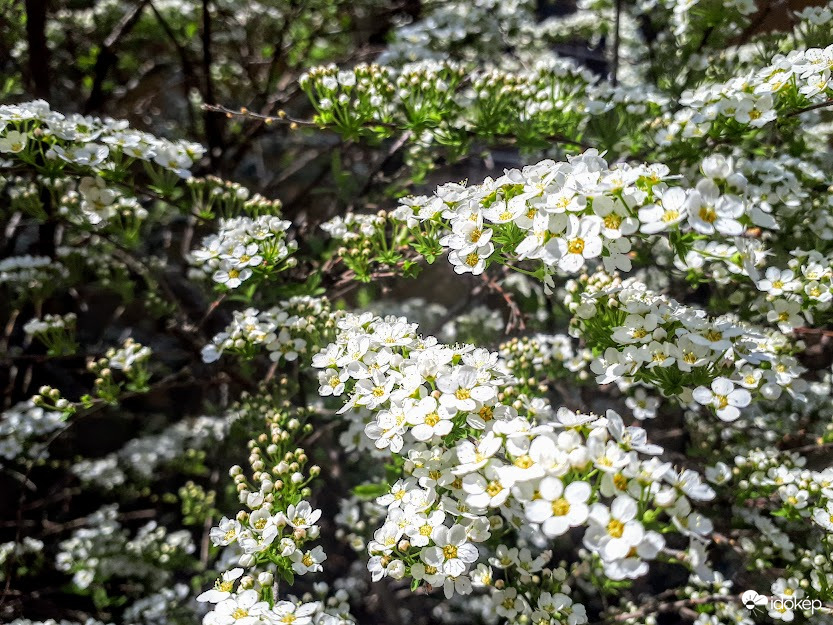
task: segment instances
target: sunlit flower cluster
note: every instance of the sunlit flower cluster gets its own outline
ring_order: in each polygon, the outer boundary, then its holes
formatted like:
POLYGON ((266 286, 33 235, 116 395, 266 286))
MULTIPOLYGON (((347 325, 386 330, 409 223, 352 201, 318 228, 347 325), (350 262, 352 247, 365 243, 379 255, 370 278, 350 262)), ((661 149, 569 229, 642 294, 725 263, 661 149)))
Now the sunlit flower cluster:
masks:
POLYGON ((193 251, 191 257, 196 269, 210 277, 213 281, 229 290, 238 289, 245 282, 253 278, 261 279, 292 265, 294 260, 290 256, 297 248, 297 243, 286 238, 286 233, 292 223, 274 215, 264 215, 256 218, 240 217, 221 220, 218 232, 204 238, 201 247, 193 251))
POLYGON ((252 357, 264 346, 271 360, 277 362, 281 360, 291 362, 310 353, 317 347, 317 342, 326 339, 333 324, 329 321, 330 307, 327 299, 298 296, 290 298, 274 308, 262 312, 252 308, 234 312, 234 320, 224 331, 214 336, 211 342, 202 349, 203 362, 215 362, 226 352, 252 357))
POLYGON ((785 55, 780 54, 774 57, 769 65, 746 75, 736 77, 724 83, 709 83, 683 94, 679 102, 684 106, 674 116, 668 127, 662 130, 657 137, 660 143, 678 135, 687 138, 704 137, 719 123, 726 126, 760 128, 774 121, 781 101, 793 103, 797 100, 807 105, 824 101, 833 95, 833 85, 830 81, 830 66, 833 61, 833 45, 823 49, 815 48, 803 50, 794 50, 785 55))
POLYGON ((590 366, 599 384, 619 383, 627 386, 635 382, 646 384, 684 402, 693 401, 713 409, 719 418, 725 421, 735 421, 740 415, 740 409, 749 405, 753 398, 777 399, 783 391, 801 396, 807 384, 799 378, 804 370, 793 355, 787 338, 780 333, 746 324, 733 315, 711 318, 702 310, 683 305, 671 298, 655 294, 634 278, 624 281, 601 274, 591 277, 580 292, 576 282, 566 302, 575 313, 574 331, 588 342, 598 354, 590 366))
POLYGON ((732 161, 721 156, 706 157, 701 164, 702 177, 693 188, 681 187, 666 165, 611 166, 592 149, 566 162, 543 161, 520 170, 510 170, 498 179, 487 179, 480 185, 447 184, 438 188, 434 196, 407 199, 393 217, 416 223, 440 219, 449 232, 440 241, 457 273, 481 274, 492 260, 505 263, 527 260, 539 260, 546 268, 546 277, 557 269, 572 274, 583 271, 591 264, 601 265, 608 271, 629 271, 632 266, 630 255, 634 240, 661 233, 679 238, 681 233, 692 233, 701 239, 734 237, 743 234, 747 223, 756 223, 756 211, 742 198, 747 180, 734 170, 732 161))
MULTIPOLYGON (((433 586, 442 586, 447 597, 469 594, 476 586, 491 586, 491 565, 516 571, 522 580, 544 568, 551 558, 550 552, 532 553, 490 543, 494 531, 504 527, 536 530, 552 540, 574 527, 586 527, 582 544, 599 560, 607 577, 617 580, 639 577, 648 571, 648 561, 660 557, 666 543, 658 527, 674 527, 700 546, 711 530, 711 521, 693 510, 691 502, 709 500, 714 494, 693 471, 679 472, 654 457, 663 449, 647 442, 644 429, 625 426, 619 415, 609 410, 605 417, 552 409, 545 401, 523 397, 509 405, 501 399, 512 379, 501 367, 499 355, 470 345, 444 346, 431 337, 419 337, 415 325, 394 317, 382 318, 367 314, 341 318, 337 340, 312 358, 319 372, 320 394, 342 398, 341 414, 359 410, 368 418, 363 432, 376 446, 404 459, 404 474, 376 502, 387 508, 387 517, 370 542, 368 568, 374 579, 410 577, 433 586), (478 543, 497 548, 496 559, 483 560, 478 543)), ((515 612, 532 613, 523 582, 495 593, 497 605, 503 605, 510 591, 515 612)), ((584 607, 556 601, 553 613, 583 615, 584 607)), ((563 580, 550 573, 547 588, 561 594, 563 580)))
POLYGON ((46 153, 47 158, 94 169, 112 169, 114 163, 123 160, 140 160, 155 164, 183 178, 189 177, 191 165, 202 157, 205 149, 198 144, 182 141, 174 142, 154 136, 148 133, 131 129, 126 121, 83 116, 77 114, 67 115, 51 110, 49 104, 41 99, 20 104, 0 106, 0 121, 6 130, 0 140, 0 150, 5 152, 24 153, 40 144, 46 153))

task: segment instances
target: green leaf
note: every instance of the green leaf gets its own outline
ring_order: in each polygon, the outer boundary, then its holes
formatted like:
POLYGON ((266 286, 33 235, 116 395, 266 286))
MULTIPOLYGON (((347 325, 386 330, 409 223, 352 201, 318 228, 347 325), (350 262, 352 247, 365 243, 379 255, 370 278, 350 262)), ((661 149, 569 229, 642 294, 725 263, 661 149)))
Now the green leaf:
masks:
POLYGON ((353 488, 353 494, 362 499, 370 500, 388 493, 389 491, 389 486, 384 483, 365 483, 357 486, 353 488))

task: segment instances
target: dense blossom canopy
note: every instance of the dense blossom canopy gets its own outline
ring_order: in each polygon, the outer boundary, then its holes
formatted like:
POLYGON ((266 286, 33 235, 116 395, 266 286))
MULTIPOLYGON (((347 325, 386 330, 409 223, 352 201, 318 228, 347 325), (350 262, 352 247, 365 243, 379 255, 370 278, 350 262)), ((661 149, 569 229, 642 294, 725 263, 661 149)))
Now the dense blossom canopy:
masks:
POLYGON ((15 625, 185 625, 344 625, 352 623, 660 624, 747 625, 763 622, 833 623, 833 26, 833 3, 795 10, 784 3, 748 0, 410 1, 153 1, 10 4, 7 33, 0 33, 0 209, 0 380, 5 390, 0 423, 0 618, 15 625))

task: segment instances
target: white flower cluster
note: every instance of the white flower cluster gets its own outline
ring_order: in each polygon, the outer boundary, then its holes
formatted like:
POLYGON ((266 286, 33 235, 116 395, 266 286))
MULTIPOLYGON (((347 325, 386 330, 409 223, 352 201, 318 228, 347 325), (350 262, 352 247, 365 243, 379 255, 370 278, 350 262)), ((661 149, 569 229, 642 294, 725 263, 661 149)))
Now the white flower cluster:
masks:
POLYGON ((194 207, 199 215, 210 217, 216 214, 227 217, 232 217, 244 214, 252 216, 263 215, 278 215, 282 207, 282 202, 276 199, 270 200, 258 194, 252 195, 249 189, 240 184, 209 175, 203 178, 189 178, 186 183, 191 191, 194 202, 194 207))
POLYGON ((671 298, 653 293, 635 279, 621 280, 598 273, 589 279, 580 294, 578 284, 573 281, 565 304, 575 313, 574 331, 600 354, 590 365, 598 384, 615 383, 626 386, 639 382, 662 391, 664 395, 712 407, 721 420, 734 422, 753 398, 777 399, 783 391, 800 397, 807 386, 800 376, 805 370, 798 363, 785 336, 740 322, 734 314, 711 318, 702 310, 683 305, 671 298))
POLYGON ((234 319, 224 331, 214 336, 211 342, 202 348, 202 358, 205 363, 215 362, 226 352, 241 354, 248 357, 254 356, 261 347, 265 347, 269 354, 271 360, 292 362, 316 349, 316 339, 327 330, 330 313, 330 306, 327 299, 305 296, 295 296, 266 311, 261 311, 251 308, 233 313, 234 319))
POLYGON ((609 165, 595 150, 589 150, 565 162, 544 161, 518 170, 509 170, 497 180, 487 178, 482 184, 469 186, 453 183, 440 186, 433 197, 406 198, 392 216, 412 225, 440 218, 450 231, 439 243, 449 251, 449 260, 457 273, 481 274, 495 253, 495 243, 499 238, 501 247, 497 256, 507 260, 539 259, 551 273, 557 268, 568 273, 578 273, 586 269, 589 261, 595 259, 608 271, 631 270, 632 239, 665 232, 693 232, 706 238, 734 237, 744 232, 746 219, 756 222, 756 208, 748 206, 741 195, 746 185, 746 179, 734 170, 732 161, 721 156, 709 156, 700 164, 703 176, 693 189, 669 185, 676 181, 666 165, 609 165))
POLYGON ((752 206, 757 208, 755 223, 772 230, 779 230, 778 235, 790 235, 800 238, 809 233, 825 241, 833 240, 833 215, 831 211, 833 200, 830 195, 813 191, 828 185, 828 174, 811 160, 784 154, 777 154, 769 158, 738 158, 735 167, 748 181, 747 197, 752 206))
MULTIPOLYGON (((373 579, 410 577, 443 589, 447 597, 470 593, 475 586, 491 586, 492 566, 512 571, 506 578, 528 580, 546 566, 552 554, 546 550, 537 555, 503 545, 495 558, 484 562, 480 547, 501 527, 541 533, 552 540, 575 527, 585 527, 583 545, 599 560, 607 576, 616 580, 637 578, 648 571, 648 562, 660 556, 666 544, 661 531, 676 530, 692 538, 692 549, 702 550, 712 526, 710 521, 692 508, 691 502, 710 500, 714 492, 692 471, 678 472, 655 457, 663 449, 648 443, 644 429, 625 426, 620 416, 611 410, 604 417, 551 409, 545 400, 524 398, 517 409, 503 400, 510 379, 499 365, 499 355, 470 345, 444 346, 432 337, 420 338, 414 325, 401 318, 380 318, 368 313, 339 319, 337 340, 313 357, 313 366, 319 368, 320 394, 343 398, 339 414, 359 409, 368 417, 364 433, 376 446, 404 458, 404 473, 376 503, 387 507, 387 517, 368 546, 373 579)), ((498 605, 507 600, 525 615, 575 616, 575 623, 584 622, 582 605, 571 603, 556 576, 552 580, 559 599, 530 604, 521 587, 497 591, 498 605)))
POLYGON ((522 124, 540 124, 542 138, 554 127, 569 128, 580 126, 592 116, 606 112, 619 105, 634 115, 642 116, 651 109, 661 110, 668 100, 651 89, 613 88, 598 81, 597 76, 569 59, 551 54, 540 54, 531 57, 527 66, 501 67, 476 67, 451 61, 427 60, 406 64, 400 68, 371 64, 359 64, 350 69, 340 69, 333 65, 313 68, 298 80, 318 110, 317 121, 353 132, 379 124, 384 128, 418 126, 428 141, 453 135, 464 136, 466 132, 493 134, 497 128, 510 133, 516 130, 530 130, 522 124), (501 107, 502 113, 499 118, 487 112, 490 107, 501 107))
POLYGON ((86 222, 94 226, 107 225, 116 220, 127 225, 134 220, 140 222, 147 218, 148 212, 135 197, 126 196, 119 190, 107 185, 104 179, 100 177, 84 176, 78 184, 78 190, 67 193, 61 200, 60 212, 72 214, 76 211, 70 210, 76 205, 86 222))
POLYGON ((439 3, 430 6, 430 13, 421 20, 395 28, 392 39, 378 61, 385 65, 393 65, 408 61, 431 59, 447 59, 449 52, 469 56, 476 55, 476 60, 482 60, 484 54, 500 58, 495 52, 503 49, 508 34, 521 28, 531 20, 531 3, 527 0, 477 0, 473 2, 456 1, 439 3), (469 44, 476 40, 476 47, 469 44))
POLYGON ((87 517, 85 526, 75 530, 70 538, 60 542, 56 562, 56 569, 73 574, 73 583, 80 589, 87 588, 96 581, 100 583, 114 577, 140 580, 149 588, 154 590, 165 586, 172 575, 166 569, 176 569, 176 559, 185 554, 191 554, 195 549, 191 533, 186 530, 169 532, 153 520, 141 528, 132 540, 118 520, 118 506, 109 504, 87 517))
POLYGON ((202 416, 176 422, 157 434, 152 434, 132 439, 121 449, 100 458, 79 460, 69 468, 84 483, 91 483, 107 490, 111 490, 127 482, 129 477, 143 481, 147 481, 156 476, 161 469, 186 455, 211 447, 224 439, 228 429, 228 419, 223 417, 202 416))
MULTIPOLYGON (((762 510, 746 508, 736 505, 735 513, 761 535, 755 539, 745 537, 739 541, 740 547, 750 555, 750 561, 761 570, 765 570, 769 562, 779 556, 787 562, 787 576, 777 579, 770 588, 774 596, 802 596, 807 593, 815 597, 824 597, 833 585, 833 567, 828 556, 830 543, 833 539, 833 466, 816 471, 807 467, 807 459, 795 453, 758 449, 734 458, 734 467, 721 462, 707 469, 707 477, 721 491, 729 492, 735 501, 741 502, 747 497, 761 497, 766 503, 762 510), (790 523, 800 522, 809 533, 800 534, 790 531, 790 523)), ((777 620, 791 621, 792 614, 774 615, 777 620)))
POLYGON ((10 461, 23 457, 34 458, 41 458, 46 457, 46 448, 37 440, 61 428, 64 424, 64 416, 62 412, 48 410, 34 405, 31 401, 18 404, 0 414, 0 457, 10 461))
POLYGON ((348 242, 373 236, 378 227, 385 225, 384 215, 358 214, 350 212, 343 216, 339 215, 321 224, 321 229, 325 231, 329 236, 337 241, 348 242))
POLYGON ((61 263, 44 256, 22 255, 24 256, 10 256, 0 260, 0 287, 5 285, 9 287, 15 292, 19 293, 23 292, 48 290, 54 287, 69 276, 69 272, 61 263))
POLYGON ((12 541, 10 542, 0 543, 0 581, 5 581, 8 567, 7 563, 11 561, 18 562, 28 558, 36 559, 41 557, 44 550, 44 543, 40 540, 29 536, 25 536, 18 542, 12 541))
POLYGON ((74 313, 68 313, 64 315, 45 314, 42 318, 34 318, 28 321, 23 327, 24 333, 30 336, 34 336, 56 331, 61 332, 68 330, 74 330, 77 320, 77 315, 74 313))
MULTIPOLYGON (((250 588, 234 594, 226 593, 227 598, 219 601, 213 610, 203 620, 203 625, 279 625, 283 624, 302 625, 344 625, 356 622, 340 613, 332 613, 322 601, 293 601, 283 600, 274 602, 271 606, 269 602, 260 600, 258 591, 250 588)), ((221 593, 224 591, 208 591, 221 593)))
POLYGON ((5 131, 0 138, 0 151, 18 153, 28 149, 29 144, 42 143, 46 158, 98 169, 112 169, 116 161, 127 159, 136 159, 155 164, 183 178, 189 178, 192 164, 201 158, 205 151, 201 145, 184 141, 171 141, 154 136, 148 133, 130 129, 126 121, 64 114, 51 110, 49 104, 42 100, 0 106, 0 131, 5 131))
POLYGON ((684 106, 667 120, 669 125, 657 134, 656 139, 660 145, 668 144, 680 136, 684 138, 702 137, 708 134, 717 121, 732 121, 744 127, 759 128, 776 120, 778 96, 800 98, 811 104, 822 102, 833 96, 830 67, 833 62, 833 44, 823 49, 815 48, 803 50, 794 50, 785 55, 775 55, 770 65, 743 76, 739 76, 721 84, 707 83, 697 89, 683 93, 680 103, 684 106))
POLYGON ((196 600, 214 604, 203 622, 207 625, 241 625, 241 621, 249 625, 289 623, 320 623, 328 625, 339 623, 339 618, 323 610, 323 603, 279 600, 273 595, 273 583, 278 578, 292 582, 294 576, 321 571, 326 555, 321 547, 305 548, 305 543, 319 538, 321 510, 314 508, 306 499, 311 494, 307 485, 321 470, 316 466, 309 467, 305 476, 305 466, 308 459, 303 449, 294 447, 295 437, 303 431, 299 419, 271 407, 267 401, 252 408, 265 419, 268 431, 249 443, 252 478, 250 483, 240 466, 233 466, 228 473, 234 480, 240 503, 245 507, 232 518, 224 517, 209 533, 212 544, 226 548, 227 560, 238 565, 221 573, 213 588, 202 593, 196 600), (252 569, 244 576, 244 568, 252 569))
POLYGON ((204 238, 200 248, 192 252, 191 261, 199 273, 207 274, 215 282, 231 290, 239 288, 242 284, 257 274, 262 276, 266 272, 273 272, 292 265, 292 259, 288 257, 298 248, 295 241, 286 239, 286 233, 292 223, 272 214, 253 218, 244 216, 221 220, 218 232, 204 238))
POLYGON ((189 599, 190 589, 186 584, 177 583, 169 587, 163 588, 156 592, 141 598, 129 605, 125 610, 122 616, 123 624, 128 625, 169 625, 174 619, 175 612, 189 599))
POLYGON ((516 379, 534 378, 540 380, 542 376, 556 378, 574 375, 580 379, 588 377, 584 371, 592 358, 591 352, 586 349, 577 350, 572 338, 563 334, 553 335, 538 333, 533 335, 515 338, 499 346, 499 353, 507 369, 516 379))
POLYGON ((801 21, 806 22, 815 26, 823 26, 829 24, 833 19, 833 3, 829 3, 825 6, 812 6, 806 7, 799 11, 795 11, 795 18, 801 21))
POLYGON ((103 360, 102 364, 108 368, 123 371, 128 374, 136 367, 142 367, 150 360, 152 353, 151 348, 143 345, 128 337, 123 343, 121 347, 108 349, 103 360))
POLYGON ((755 286, 764 296, 765 301, 757 303, 757 308, 761 310, 769 322, 775 324, 784 332, 790 332, 795 328, 803 325, 808 321, 812 323, 814 312, 829 311, 833 297, 833 259, 817 251, 794 250, 785 270, 773 266, 768 267, 755 286))

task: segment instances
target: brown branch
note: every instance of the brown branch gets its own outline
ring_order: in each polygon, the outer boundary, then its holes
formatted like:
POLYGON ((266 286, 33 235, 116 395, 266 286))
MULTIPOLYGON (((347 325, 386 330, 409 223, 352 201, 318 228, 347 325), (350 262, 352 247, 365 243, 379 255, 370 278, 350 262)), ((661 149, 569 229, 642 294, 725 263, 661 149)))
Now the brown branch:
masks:
MULTIPOLYGON (((240 117, 260 121, 268 125, 276 124, 288 126, 292 130, 303 127, 309 127, 324 130, 337 131, 337 124, 325 123, 317 121, 292 117, 284 111, 279 111, 277 115, 267 115, 253 112, 246 108, 242 108, 238 110, 231 109, 221 105, 203 104, 202 109, 223 114, 229 117, 240 117)), ((544 141, 576 146, 586 149, 595 147, 584 142, 557 133, 540 138, 544 141)), ((405 132, 410 129, 392 122, 372 121, 364 123, 361 127, 365 129, 384 128, 405 132)), ((512 143, 518 139, 512 134, 492 134, 489 138, 505 141, 512 143)), ((470 131, 465 132, 471 137, 478 137, 477 133, 470 131)))
POLYGON ((482 273, 481 278, 488 289, 501 297, 505 303, 509 311, 510 315, 505 328, 505 333, 509 335, 514 329, 525 330, 524 316, 517 303, 510 293, 503 288, 499 282, 485 273, 482 273))
POLYGON ((97 110, 102 106, 104 99, 103 85, 109 71, 117 59, 115 48, 119 41, 130 32, 139 20, 143 10, 150 0, 139 0, 132 9, 126 12, 103 42, 97 55, 94 70, 94 80, 89 97, 84 107, 84 112, 88 114, 97 110))
POLYGON ((790 113, 785 116, 786 118, 797 116, 809 111, 815 110, 827 107, 833 106, 833 99, 830 99, 823 102, 814 104, 797 110, 790 113))

